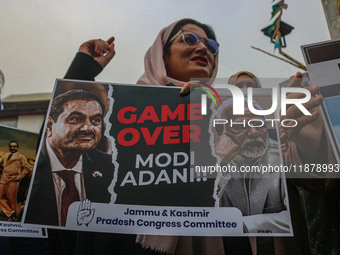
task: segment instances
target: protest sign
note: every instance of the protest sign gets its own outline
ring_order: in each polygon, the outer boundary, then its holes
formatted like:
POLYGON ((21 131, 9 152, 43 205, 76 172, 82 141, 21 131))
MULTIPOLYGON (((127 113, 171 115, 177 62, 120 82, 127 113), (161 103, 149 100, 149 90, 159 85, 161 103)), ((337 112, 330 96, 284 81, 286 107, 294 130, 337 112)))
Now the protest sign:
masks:
MULTIPOLYGON (((324 97, 324 101, 321 107, 325 125, 331 143, 338 163, 340 163, 340 120, 338 111, 340 104, 340 39, 330 40, 301 46, 310 78, 312 84, 318 84, 320 87, 320 94, 324 97)), ((331 168, 328 172, 335 172, 334 178, 340 176, 337 174, 340 170, 337 163, 332 170, 331 168)))
MULTIPOLYGON (((216 189, 219 182, 215 173, 203 173, 194 168, 202 162, 216 164, 216 157, 213 152, 212 134, 209 130, 213 110, 208 110, 206 115, 201 115, 201 92, 193 91, 190 97, 180 97, 179 88, 172 87, 111 84, 79 81, 57 80, 49 111, 34 173, 34 180, 29 193, 30 198, 24 215, 26 224, 36 224, 56 228, 91 231, 119 233, 208 236, 249 235, 291 235, 289 215, 283 229, 262 228, 250 219, 257 226, 245 225, 246 220, 239 209, 230 205, 220 205, 220 198, 216 189), (202 147, 209 149, 207 153, 202 154, 202 147), (68 175, 72 175, 72 181, 68 180, 68 175)), ((280 198, 281 208, 276 211, 288 211, 280 198)))
POLYGON ((40 227, 23 227, 20 222, 26 200, 27 193, 31 179, 31 174, 34 166, 36 153, 36 146, 38 137, 37 133, 33 133, 6 126, 0 125, 0 236, 33 237, 39 237, 46 238, 47 234, 46 230, 40 227))

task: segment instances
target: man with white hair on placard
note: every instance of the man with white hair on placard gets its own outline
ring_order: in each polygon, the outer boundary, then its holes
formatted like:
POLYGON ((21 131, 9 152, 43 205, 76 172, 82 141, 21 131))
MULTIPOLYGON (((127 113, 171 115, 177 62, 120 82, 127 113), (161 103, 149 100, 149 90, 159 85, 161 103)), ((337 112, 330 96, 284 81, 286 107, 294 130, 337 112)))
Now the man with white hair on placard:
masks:
MULTIPOLYGON (((215 128, 218 135, 217 140, 215 137, 215 154, 220 157, 222 165, 229 165, 238 171, 228 173, 230 180, 224 188, 224 192, 221 196, 220 203, 221 207, 234 207, 239 209, 244 217, 243 217, 245 232, 253 233, 257 232, 266 233, 278 233, 289 232, 289 215, 287 211, 287 204, 284 182, 281 171, 275 172, 254 172, 249 169, 256 169, 261 170, 263 166, 270 167, 280 166, 282 162, 280 158, 280 144, 268 136, 268 130, 266 118, 263 116, 254 115, 249 109, 246 103, 248 99, 245 99, 245 111, 244 115, 233 115, 233 99, 227 99, 220 107, 217 112, 215 119, 225 120, 226 124, 217 124, 215 128)), ((261 106, 255 101, 252 102, 255 109, 262 110, 261 106)))

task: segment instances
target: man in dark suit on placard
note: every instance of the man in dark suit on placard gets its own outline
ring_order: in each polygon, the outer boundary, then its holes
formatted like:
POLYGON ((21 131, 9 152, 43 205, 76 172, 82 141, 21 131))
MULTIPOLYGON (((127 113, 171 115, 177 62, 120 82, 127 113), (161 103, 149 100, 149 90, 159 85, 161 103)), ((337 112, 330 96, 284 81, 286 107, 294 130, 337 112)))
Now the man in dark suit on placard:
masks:
POLYGON ((112 162, 112 156, 95 149, 102 137, 104 106, 96 95, 83 90, 70 90, 54 98, 47 122, 46 131, 46 138, 42 145, 40 155, 38 161, 30 198, 26 214, 25 222, 34 224, 53 225, 65 226, 67 216, 68 208, 74 201, 83 201, 87 199, 93 202, 108 203, 111 201, 111 195, 108 189, 113 179, 114 166, 112 162))

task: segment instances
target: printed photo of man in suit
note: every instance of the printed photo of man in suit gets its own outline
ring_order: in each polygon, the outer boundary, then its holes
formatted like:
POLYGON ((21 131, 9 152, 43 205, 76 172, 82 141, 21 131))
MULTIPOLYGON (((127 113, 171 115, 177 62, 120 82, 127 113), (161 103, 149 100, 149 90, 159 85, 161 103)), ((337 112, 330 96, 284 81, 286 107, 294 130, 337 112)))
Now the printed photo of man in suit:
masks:
POLYGON ((9 145, 9 152, 4 155, 3 162, 3 170, 0 181, 0 211, 6 215, 8 221, 18 221, 18 215, 20 211, 17 207, 17 197, 19 185, 20 181, 31 171, 28 164, 26 157, 18 152, 19 148, 19 143, 16 141, 10 141, 8 145, 9 145))
MULTIPOLYGON (((244 115, 233 115, 233 109, 232 105, 233 101, 230 99, 224 102, 217 112, 216 118, 227 120, 227 124, 216 125, 217 138, 215 136, 215 152, 221 159, 221 165, 227 165, 234 167, 235 171, 228 173, 229 182, 223 187, 219 188, 224 191, 220 196, 220 206, 225 207, 234 207, 239 209, 244 217, 243 217, 245 232, 254 233, 280 233, 289 232, 289 226, 290 222, 287 207, 286 194, 283 176, 281 172, 270 172, 264 173, 248 170, 252 168, 264 166, 280 166, 282 163, 280 152, 280 144, 269 136, 269 129, 265 116, 259 116, 251 113, 246 103, 244 115)), ((252 102, 255 109, 262 110, 262 107, 255 101, 252 102)))
POLYGON ((103 131, 103 122, 105 109, 104 105, 99 98, 94 94, 84 90, 70 90, 53 98, 51 109, 47 121, 45 138, 42 145, 30 198, 26 214, 25 222, 37 224, 50 225, 65 226, 69 206, 74 202, 88 200, 94 202, 107 203, 111 203, 111 195, 108 189, 113 179, 114 166, 112 162, 112 155, 102 152, 96 148, 102 137, 103 131))

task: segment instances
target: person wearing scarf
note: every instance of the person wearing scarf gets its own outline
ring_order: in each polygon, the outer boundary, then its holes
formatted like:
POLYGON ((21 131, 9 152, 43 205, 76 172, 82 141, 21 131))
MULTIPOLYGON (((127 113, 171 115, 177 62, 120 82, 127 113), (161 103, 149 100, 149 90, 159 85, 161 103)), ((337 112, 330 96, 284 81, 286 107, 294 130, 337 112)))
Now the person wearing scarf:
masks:
POLYGON ((257 88, 262 88, 261 84, 259 80, 253 73, 246 71, 241 71, 229 77, 228 84, 234 85, 240 88, 246 88, 250 87, 257 88))
MULTIPOLYGON (((137 84, 150 85, 173 85, 178 87, 182 87, 181 93, 187 93, 190 88, 190 78, 206 78, 209 80, 214 80, 217 74, 218 62, 218 51, 207 47, 207 38, 216 41, 215 35, 211 27, 192 19, 182 19, 171 24, 160 31, 153 44, 145 54, 144 63, 144 72, 137 82, 137 84), (183 31, 186 33, 193 33, 201 40, 195 45, 186 45, 183 41, 183 31)), ((225 250, 222 237, 199 237, 181 236, 137 235, 135 241, 143 247, 141 251, 135 244, 131 244, 131 237, 134 235, 122 235, 98 233, 78 233, 77 242, 75 252, 80 254, 84 251, 92 251, 93 254, 99 254, 110 253, 115 247, 116 242, 111 242, 116 238, 121 240, 121 247, 124 246, 128 249, 133 250, 134 254, 181 254, 189 255, 198 254, 208 254, 225 255, 225 250), (90 243, 91 249, 84 243, 90 243), (127 247, 129 243, 132 248, 127 247)), ((111 60, 115 56, 114 43, 114 37, 110 37, 107 41, 99 40, 91 40, 84 43, 80 46, 79 51, 74 59, 65 76, 66 79, 70 79, 93 80, 111 60)), ((249 242, 247 240, 248 246, 247 254, 251 254, 249 242)), ((254 250, 255 252, 255 243, 252 242, 254 250)), ((124 250, 126 254, 130 252, 124 250)))

